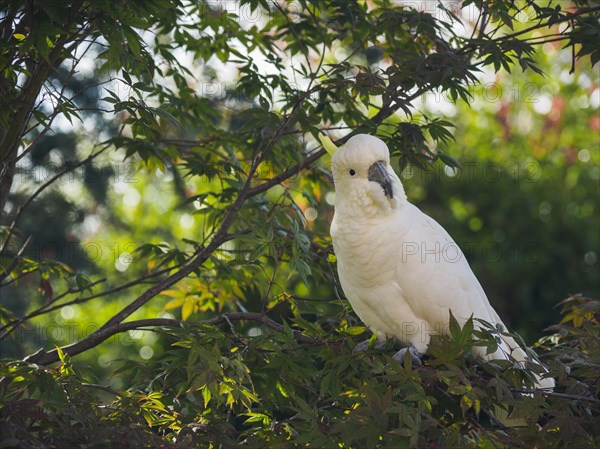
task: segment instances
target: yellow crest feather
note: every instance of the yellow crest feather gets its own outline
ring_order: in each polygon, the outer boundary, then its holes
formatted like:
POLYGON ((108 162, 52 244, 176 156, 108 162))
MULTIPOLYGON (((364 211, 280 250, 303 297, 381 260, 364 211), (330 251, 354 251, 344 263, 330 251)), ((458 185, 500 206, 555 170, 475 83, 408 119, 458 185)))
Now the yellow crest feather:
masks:
POLYGON ((322 145, 327 152, 332 156, 339 149, 333 142, 329 137, 321 133, 319 133, 319 139, 322 145))

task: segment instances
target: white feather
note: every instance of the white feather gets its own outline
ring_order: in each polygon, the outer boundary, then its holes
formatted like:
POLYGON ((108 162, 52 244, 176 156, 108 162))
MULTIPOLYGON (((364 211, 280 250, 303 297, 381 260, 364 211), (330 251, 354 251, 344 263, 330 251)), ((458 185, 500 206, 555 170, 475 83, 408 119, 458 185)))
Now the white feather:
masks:
MULTIPOLYGON (((389 151, 383 140, 367 135, 358 135, 353 137, 332 156, 332 169, 336 189, 335 212, 331 227, 334 249, 338 262, 338 273, 343 290, 353 308, 362 321, 380 336, 397 339, 404 344, 412 345, 421 353, 426 352, 432 334, 448 334, 449 309, 462 326, 471 316, 496 325, 504 325, 492 306, 459 247, 444 229, 437 222, 407 201, 402 184, 389 164, 389 151), (384 162, 393 187, 393 197, 386 196, 381 184, 368 179, 369 168, 378 161, 384 162)), ((487 355, 481 346, 477 354, 488 359, 507 359, 509 354, 523 364, 527 359, 527 353, 510 337, 502 337, 503 341, 496 352, 487 355)), ((540 388, 552 388, 555 382, 551 378, 537 379, 540 388)))

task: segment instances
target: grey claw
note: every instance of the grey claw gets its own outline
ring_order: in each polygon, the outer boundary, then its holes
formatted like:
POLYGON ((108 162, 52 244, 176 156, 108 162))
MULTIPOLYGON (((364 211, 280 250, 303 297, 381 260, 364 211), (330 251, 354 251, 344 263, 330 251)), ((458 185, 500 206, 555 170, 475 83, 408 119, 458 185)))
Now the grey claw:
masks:
MULTIPOLYGON (((366 352, 369 348, 369 346, 370 340, 366 340, 357 344, 354 348, 352 352, 355 353, 359 353, 366 352)), ((374 344, 374 348, 380 350, 384 349, 386 345, 386 341, 377 339, 374 344)))
POLYGON ((359 353, 366 352, 368 349, 368 343, 369 343, 368 339, 357 344, 354 348, 352 352, 355 353, 359 353))
POLYGON ((405 358, 406 354, 408 353, 412 361, 412 366, 422 367, 423 365, 421 359, 420 360, 421 355, 414 346, 409 346, 411 347, 404 348, 398 351, 392 358, 397 361, 403 365, 405 358))

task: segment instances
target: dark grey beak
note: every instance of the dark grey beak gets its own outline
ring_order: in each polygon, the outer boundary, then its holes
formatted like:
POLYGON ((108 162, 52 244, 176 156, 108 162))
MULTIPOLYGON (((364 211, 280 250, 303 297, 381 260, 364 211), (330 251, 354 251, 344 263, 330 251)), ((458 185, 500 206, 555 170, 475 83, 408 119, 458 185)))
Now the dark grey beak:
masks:
POLYGON ((386 196, 393 199, 393 194, 392 181, 389 175, 384 162, 383 161, 379 161, 370 166, 368 173, 368 180, 373 181, 379 183, 382 187, 386 196))

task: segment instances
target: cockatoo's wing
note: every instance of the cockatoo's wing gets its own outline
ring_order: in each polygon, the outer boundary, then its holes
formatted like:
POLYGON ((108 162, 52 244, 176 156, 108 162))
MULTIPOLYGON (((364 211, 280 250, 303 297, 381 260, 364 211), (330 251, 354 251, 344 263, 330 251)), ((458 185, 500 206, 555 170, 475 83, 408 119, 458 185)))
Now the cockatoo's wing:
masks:
MULTIPOLYGON (((441 225, 412 205, 405 211, 411 224, 403 239, 401 255, 396 271, 397 283, 403 287, 403 297, 416 316, 420 317, 441 334, 448 334, 449 309, 458 321, 462 325, 471 317, 485 321, 505 331, 506 327, 497 313, 491 305, 482 287, 471 269, 463 252, 441 225)), ((498 334, 498 350, 487 355, 485 347, 476 347, 478 355, 490 360, 495 359, 509 359, 509 356, 522 364, 531 359, 523 348, 510 336, 498 334)), ((538 375, 537 383, 540 388, 554 388, 554 380, 550 378, 542 379, 538 375)))
POLYGON ((435 220, 421 212, 418 208, 408 204, 405 211, 399 213, 409 215, 401 220, 410 222, 410 226, 403 235, 399 254, 397 259, 396 274, 398 283, 402 285, 406 299, 415 313, 434 325, 448 325, 450 308, 458 320, 464 322, 471 316, 493 322, 497 321, 497 316, 491 307, 481 286, 472 271, 461 249, 441 226, 435 220))
MULTIPOLYGON (((405 299, 414 313, 425 321, 440 334, 448 334, 449 310, 462 326, 470 317, 484 320, 495 325, 503 323, 489 302, 482 287, 472 271, 463 252, 441 225, 414 206, 409 204, 400 214, 407 216, 400 219, 411 225, 403 235, 396 267, 396 277, 398 284, 402 286, 405 299)), ((505 358, 499 353, 487 356, 489 358, 505 358)), ((509 347, 503 347, 498 351, 509 351, 509 347)))

